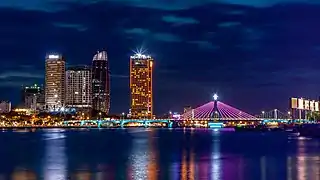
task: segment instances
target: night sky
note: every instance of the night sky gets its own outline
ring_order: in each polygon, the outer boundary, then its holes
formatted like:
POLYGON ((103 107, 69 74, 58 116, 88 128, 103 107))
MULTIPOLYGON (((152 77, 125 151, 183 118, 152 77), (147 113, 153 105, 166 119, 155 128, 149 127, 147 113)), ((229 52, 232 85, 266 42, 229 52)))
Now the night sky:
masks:
POLYGON ((79 0, 0 0, 0 51, 1 55, 0 86, 0 100, 11 100, 16 106, 20 99, 20 88, 21 84, 44 83, 44 66, 46 52, 58 52, 64 55, 68 65, 86 64, 90 65, 94 54, 98 50, 107 50, 112 77, 111 88, 111 112, 116 113, 129 110, 129 57, 136 48, 142 47, 155 58, 154 91, 155 110, 157 114, 169 111, 181 111, 185 105, 197 106, 209 102, 215 92, 219 94, 221 101, 253 114, 277 108, 284 111, 288 108, 289 97, 294 96, 318 99, 320 84, 320 4, 312 4, 305 0, 160 0, 97 0, 93 1, 79 0))

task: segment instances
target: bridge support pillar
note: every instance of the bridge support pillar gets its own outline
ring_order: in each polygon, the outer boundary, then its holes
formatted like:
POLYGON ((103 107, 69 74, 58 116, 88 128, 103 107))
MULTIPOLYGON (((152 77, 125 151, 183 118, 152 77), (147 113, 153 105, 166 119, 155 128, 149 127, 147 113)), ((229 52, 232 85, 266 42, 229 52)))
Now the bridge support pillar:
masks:
POLYGON ((144 127, 147 128, 149 123, 146 119, 144 122, 144 127))
POLYGON ((101 127, 102 122, 100 120, 96 122, 98 123, 97 124, 98 128, 102 128, 101 127))
POLYGON ((85 124, 84 120, 83 122, 82 120, 80 125, 83 126, 85 124))
POLYGON ((173 122, 169 121, 168 123, 168 127, 171 128, 172 128, 173 122))
POLYGON ((193 121, 195 115, 194 110, 193 108, 192 110, 191 114, 192 112, 192 117, 191 117, 193 121))
POLYGON ((124 126, 124 121, 122 119, 120 122, 120 127, 123 128, 124 126))

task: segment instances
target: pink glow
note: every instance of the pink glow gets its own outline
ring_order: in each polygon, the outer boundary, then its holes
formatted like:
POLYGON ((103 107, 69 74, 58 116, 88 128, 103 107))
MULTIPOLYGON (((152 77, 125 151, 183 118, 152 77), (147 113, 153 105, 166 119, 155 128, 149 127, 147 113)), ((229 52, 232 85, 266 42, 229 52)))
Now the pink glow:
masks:
POLYGON ((240 120, 253 120, 257 119, 257 118, 247 113, 235 108, 223 103, 219 101, 217 103, 217 108, 220 113, 222 117, 220 118, 224 119, 228 119, 233 120, 231 119, 240 120))
POLYGON ((184 119, 191 119, 193 117, 196 119, 210 118, 211 115, 214 110, 214 103, 213 101, 208 103, 207 103, 201 106, 187 112, 182 115, 184 119))
POLYGON ((216 102, 212 101, 210 102, 205 104, 201 106, 187 112, 182 115, 183 119, 193 119, 191 118, 198 119, 211 119, 216 110, 218 111, 219 115, 219 119, 224 120, 257 120, 259 119, 251 115, 236 108, 230 106, 219 101, 217 101, 217 106, 215 109, 215 103, 216 102))

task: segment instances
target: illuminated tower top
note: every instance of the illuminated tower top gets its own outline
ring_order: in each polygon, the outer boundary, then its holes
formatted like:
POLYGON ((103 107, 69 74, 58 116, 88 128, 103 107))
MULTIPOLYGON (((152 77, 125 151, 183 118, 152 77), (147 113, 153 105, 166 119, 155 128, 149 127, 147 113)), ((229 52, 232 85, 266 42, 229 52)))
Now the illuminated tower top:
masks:
POLYGON ((105 51, 98 51, 97 54, 94 55, 93 60, 93 61, 98 60, 102 60, 107 61, 108 60, 107 56, 107 52, 105 51))
POLYGON ((59 54, 55 53, 53 54, 48 54, 46 55, 46 59, 47 61, 54 60, 64 60, 63 56, 59 54))
POLYGON ((145 55, 140 53, 137 53, 132 56, 129 57, 132 59, 149 59, 153 58, 149 55, 145 55))
POLYGON ((219 95, 215 94, 213 96, 214 101, 217 101, 218 100, 218 96, 219 95))

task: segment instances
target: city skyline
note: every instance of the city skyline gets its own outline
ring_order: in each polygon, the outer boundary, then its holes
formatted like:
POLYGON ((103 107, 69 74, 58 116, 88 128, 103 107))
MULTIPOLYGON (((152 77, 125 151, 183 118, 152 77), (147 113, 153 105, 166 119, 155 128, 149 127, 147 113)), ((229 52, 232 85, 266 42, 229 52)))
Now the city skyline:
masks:
POLYGON ((120 113, 128 109, 130 105, 129 96, 129 66, 128 58, 131 54, 131 50, 142 45, 155 60, 154 85, 154 104, 155 114, 159 114, 169 111, 181 111, 184 106, 190 105, 195 107, 211 100, 212 94, 217 92, 222 100, 252 114, 272 108, 287 109, 289 97, 306 97, 312 99, 318 99, 320 85, 318 81, 319 73, 317 69, 320 52, 320 39, 317 35, 319 29, 316 17, 320 14, 319 5, 310 5, 306 3, 296 4, 288 2, 284 5, 278 4, 285 1, 274 1, 270 3, 239 1, 223 1, 219 4, 205 4, 203 0, 196 3, 178 1, 171 6, 172 10, 165 9, 164 3, 149 2, 142 5, 122 1, 118 3, 107 2, 62 4, 56 10, 54 5, 46 7, 30 3, 23 7, 10 4, 0 3, 0 9, 1 17, 8 17, 12 20, 2 20, 4 28, 0 36, 1 42, 3 68, 0 75, 0 100, 12 100, 15 106, 19 101, 19 87, 23 84, 44 84, 44 57, 46 53, 59 52, 66 57, 67 64, 90 64, 92 57, 97 50, 103 48, 107 51, 110 62, 111 84, 112 113, 120 113), (81 8, 88 9, 87 18, 81 18, 81 8), (102 12, 98 16, 95 12, 102 12), (280 17, 281 12, 285 13, 280 17))

